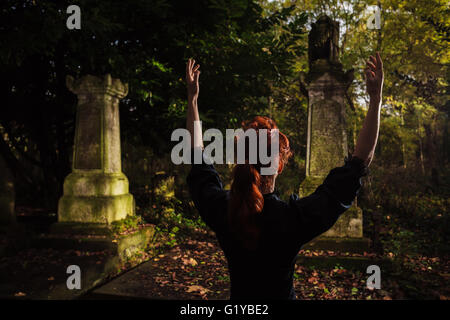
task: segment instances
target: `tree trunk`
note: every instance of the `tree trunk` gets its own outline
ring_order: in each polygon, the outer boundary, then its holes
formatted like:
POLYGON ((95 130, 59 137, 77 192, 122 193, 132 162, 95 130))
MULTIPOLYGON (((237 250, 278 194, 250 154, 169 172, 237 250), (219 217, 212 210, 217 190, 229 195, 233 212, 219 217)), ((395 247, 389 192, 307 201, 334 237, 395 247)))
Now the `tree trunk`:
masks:
MULTIPOLYGON (((406 152, 406 148, 403 140, 401 137, 401 147, 403 163, 403 168, 405 168, 406 170, 407 165, 406 152)), ((404 121, 403 112, 403 108, 400 109, 401 123, 401 127, 403 130, 404 126, 404 121)))
POLYGON ((418 115, 418 134, 419 144, 420 158, 421 170, 423 175, 425 175, 424 158, 423 149, 423 145, 421 131, 422 123, 421 118, 419 113, 418 115))

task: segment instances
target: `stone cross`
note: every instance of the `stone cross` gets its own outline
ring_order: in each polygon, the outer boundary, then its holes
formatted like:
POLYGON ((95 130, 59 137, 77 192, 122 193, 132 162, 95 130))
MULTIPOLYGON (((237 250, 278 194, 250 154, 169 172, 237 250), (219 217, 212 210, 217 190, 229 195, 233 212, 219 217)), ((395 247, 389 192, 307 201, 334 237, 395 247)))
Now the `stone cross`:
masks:
POLYGON ((119 111, 119 100, 125 97, 128 92, 128 85, 123 83, 118 79, 114 79, 107 75, 101 78, 89 75, 76 80, 69 75, 66 80, 67 86, 78 98, 72 172, 66 178, 64 182, 64 194, 58 205, 58 222, 107 224, 124 218, 128 215, 134 215, 134 198, 129 192, 129 185, 127 177, 122 173, 121 164, 121 157, 119 111))
MULTIPOLYGON (((306 177, 300 187, 300 196, 306 196, 312 193, 322 182, 331 169, 343 165, 348 152, 346 128, 346 92, 353 80, 353 71, 344 72, 343 68, 339 61, 339 49, 338 45, 339 35, 339 25, 326 16, 321 16, 312 26, 309 36, 309 63, 310 69, 305 78, 308 97, 308 119, 307 140, 306 177)), ((354 205, 342 215, 334 226, 319 238, 362 238, 362 210, 354 205)))

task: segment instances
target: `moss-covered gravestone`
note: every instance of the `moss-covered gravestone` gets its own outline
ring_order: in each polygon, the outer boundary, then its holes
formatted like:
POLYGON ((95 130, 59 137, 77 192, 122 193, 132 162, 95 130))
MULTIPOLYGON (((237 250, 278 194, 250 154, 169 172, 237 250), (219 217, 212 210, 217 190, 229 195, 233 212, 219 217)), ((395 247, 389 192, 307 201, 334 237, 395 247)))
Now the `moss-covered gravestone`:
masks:
POLYGON ((91 246, 97 249, 107 248, 115 250, 122 257, 126 256, 137 249, 146 245, 154 230, 147 227, 141 228, 135 233, 131 233, 126 236, 121 236, 114 233, 113 223, 119 223, 125 219, 129 219, 135 216, 135 209, 134 198, 129 192, 129 183, 121 168, 121 154, 119 112, 119 100, 125 97, 128 92, 128 85, 123 83, 118 79, 114 79, 109 75, 98 77, 88 75, 76 80, 68 75, 67 80, 67 86, 78 98, 72 172, 66 178, 64 184, 64 192, 58 204, 58 223, 52 226, 52 235, 59 235, 59 240, 52 243, 65 247, 74 245, 87 249, 91 246), (72 238, 63 237, 72 234, 72 238))
POLYGON ((124 218, 128 215, 134 215, 134 202, 133 197, 129 192, 128 178, 121 172, 121 157, 119 111, 119 100, 128 94, 128 86, 117 79, 113 79, 108 75, 103 78, 99 78, 89 75, 77 80, 67 77, 67 87, 78 96, 78 100, 72 173, 67 176, 64 183, 64 196, 59 200, 58 215, 59 222, 69 222, 107 224, 124 218))
MULTIPOLYGON (((353 80, 353 71, 344 72, 338 56, 339 25, 326 16, 321 16, 312 27, 309 36, 309 72, 304 79, 309 102, 308 115, 306 177, 300 187, 300 196, 306 196, 312 193, 322 182, 331 169, 343 165, 344 159, 347 155, 348 151, 346 129, 346 92, 353 80)), ((309 245, 317 248, 333 250, 356 251, 367 249, 367 240, 363 238, 362 210, 354 205, 344 213, 330 230, 312 241, 309 245)))

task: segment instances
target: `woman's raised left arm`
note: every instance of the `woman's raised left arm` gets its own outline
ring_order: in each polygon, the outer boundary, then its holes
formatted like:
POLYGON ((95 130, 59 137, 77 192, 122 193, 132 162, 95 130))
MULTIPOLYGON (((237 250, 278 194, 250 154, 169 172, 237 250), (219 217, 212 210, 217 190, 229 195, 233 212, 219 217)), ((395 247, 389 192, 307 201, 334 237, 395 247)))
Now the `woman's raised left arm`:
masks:
POLYGON ((191 137, 191 147, 198 148, 203 148, 202 129, 201 131, 200 121, 197 102, 199 93, 199 77, 200 73, 199 69, 200 65, 195 65, 195 59, 189 59, 186 65, 186 81, 187 85, 188 105, 186 125, 191 137))
MULTIPOLYGON (((187 177, 187 182, 192 199, 202 218, 209 227, 216 232, 224 226, 226 214, 227 198, 227 193, 223 188, 219 175, 212 164, 206 164, 201 155, 201 163, 197 163, 193 162, 190 173, 187 177)), ((191 136, 191 147, 202 154, 203 142, 197 102, 199 91, 199 65, 195 65, 195 60, 189 59, 186 68, 186 77, 188 101, 188 105, 186 126, 191 136)))

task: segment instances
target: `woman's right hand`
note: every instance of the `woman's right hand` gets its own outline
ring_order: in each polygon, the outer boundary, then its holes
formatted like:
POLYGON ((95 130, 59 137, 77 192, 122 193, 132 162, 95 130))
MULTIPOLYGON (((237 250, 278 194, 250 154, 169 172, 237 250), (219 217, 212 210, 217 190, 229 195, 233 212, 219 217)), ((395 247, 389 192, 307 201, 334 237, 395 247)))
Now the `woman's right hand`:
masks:
POLYGON ((367 166, 369 166, 374 155, 379 133, 381 101, 383 81, 383 64, 379 54, 377 51, 376 58, 371 56, 369 61, 367 62, 366 75, 366 80, 367 92, 370 97, 369 107, 360 132, 358 138, 353 155, 354 156, 364 161, 367 166))
POLYGON ((199 90, 199 77, 200 73, 199 69, 200 65, 195 65, 195 60, 193 59, 189 59, 186 65, 186 78, 188 97, 190 99, 194 99, 198 98, 199 90))

